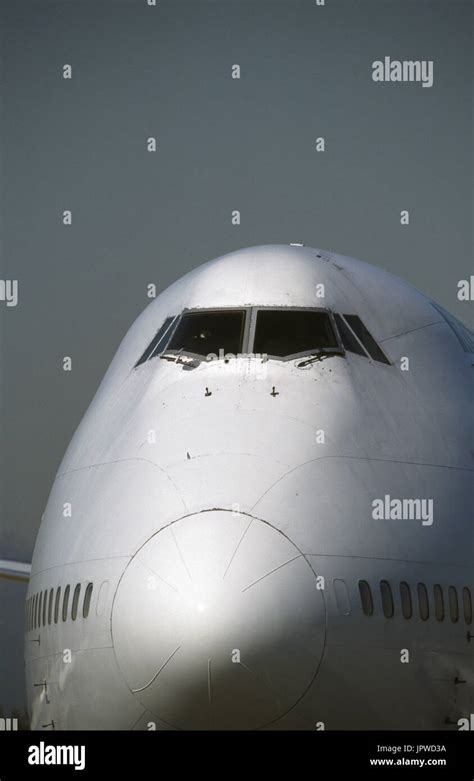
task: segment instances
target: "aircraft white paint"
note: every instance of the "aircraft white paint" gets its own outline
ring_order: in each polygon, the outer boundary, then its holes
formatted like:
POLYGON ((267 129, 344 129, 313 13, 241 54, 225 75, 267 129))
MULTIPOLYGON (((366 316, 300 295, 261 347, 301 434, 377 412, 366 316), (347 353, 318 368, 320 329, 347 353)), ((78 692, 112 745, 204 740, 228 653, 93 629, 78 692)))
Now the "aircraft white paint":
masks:
POLYGON ((473 645, 468 590, 474 589, 472 501, 473 495, 472 334, 410 285, 364 262, 301 246, 269 245, 232 252, 185 275, 148 306, 127 333, 63 459, 48 502, 35 547, 27 601, 25 653, 28 705, 33 729, 258 729, 445 728, 473 711, 473 645), (246 309, 242 357, 205 361, 185 349, 165 352, 135 366, 166 318, 195 310, 246 309), (281 312, 318 309, 338 343, 325 352, 304 348, 287 360, 252 356, 258 306, 281 312), (336 315, 357 315, 380 347, 381 361, 343 348, 343 323, 336 315), (432 523, 392 514, 374 517, 373 502, 432 499, 432 523), (370 600, 359 581, 370 584, 372 615, 363 614, 360 590, 370 613, 370 600))

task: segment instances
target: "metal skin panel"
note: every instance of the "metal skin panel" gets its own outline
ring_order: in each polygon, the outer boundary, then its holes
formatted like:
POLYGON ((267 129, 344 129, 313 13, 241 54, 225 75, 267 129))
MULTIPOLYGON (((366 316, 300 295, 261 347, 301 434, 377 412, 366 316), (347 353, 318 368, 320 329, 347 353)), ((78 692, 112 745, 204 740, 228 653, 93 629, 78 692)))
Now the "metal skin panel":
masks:
POLYGON ((189 516, 166 527, 147 542, 128 565, 116 593, 112 617, 112 635, 117 662, 130 688, 141 703, 152 713, 177 728, 260 728, 278 720, 302 698, 316 676, 324 645, 326 621, 322 592, 316 588, 316 577, 307 560, 289 539, 264 522, 239 513, 212 511, 189 516))
POLYGON ((458 622, 419 619, 416 583, 426 583, 433 611, 433 585, 453 586, 473 588, 472 478, 473 474, 472 356, 464 352, 449 326, 424 295, 391 275, 360 261, 309 248, 271 245, 234 252, 203 265, 167 289, 138 318, 125 337, 63 459, 38 534, 28 595, 59 586, 94 583, 90 614, 27 631, 25 645, 29 707, 34 729, 235 729, 398 728, 440 728, 464 716, 472 701, 473 649, 461 604, 458 622), (242 307, 320 307, 334 313, 357 314, 388 356, 390 366, 348 352, 311 361, 245 359, 185 365, 158 357, 133 368, 165 318, 191 308, 242 307), (433 523, 424 525, 421 520, 373 519, 372 502, 383 496, 433 499, 433 523), (398 583, 406 580, 412 589, 413 619, 402 618, 398 583), (357 584, 360 579, 371 583, 374 615, 363 616, 357 584), (394 618, 384 618, 379 590, 380 579, 392 584, 394 618), (342 614, 334 593, 334 579, 344 582, 348 601, 342 614), (410 663, 399 661, 402 649, 410 651, 410 663), (64 648, 72 651, 72 663, 63 662, 64 648), (400 370, 403 357, 410 357, 409 371, 400 370))

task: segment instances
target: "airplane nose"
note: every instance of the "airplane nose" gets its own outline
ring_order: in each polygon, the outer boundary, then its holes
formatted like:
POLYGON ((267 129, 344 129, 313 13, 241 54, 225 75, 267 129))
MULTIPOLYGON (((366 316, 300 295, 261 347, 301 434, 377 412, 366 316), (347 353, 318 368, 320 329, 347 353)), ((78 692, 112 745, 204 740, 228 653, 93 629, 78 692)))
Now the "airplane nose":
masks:
POLYGON ((307 560, 287 537, 270 524, 245 514, 213 510, 188 516, 172 523, 155 534, 142 546, 126 567, 115 594, 112 616, 112 634, 116 660, 128 686, 148 712, 176 729, 256 729, 270 724, 284 715, 304 694, 315 678, 323 651, 326 625, 323 593, 307 560))

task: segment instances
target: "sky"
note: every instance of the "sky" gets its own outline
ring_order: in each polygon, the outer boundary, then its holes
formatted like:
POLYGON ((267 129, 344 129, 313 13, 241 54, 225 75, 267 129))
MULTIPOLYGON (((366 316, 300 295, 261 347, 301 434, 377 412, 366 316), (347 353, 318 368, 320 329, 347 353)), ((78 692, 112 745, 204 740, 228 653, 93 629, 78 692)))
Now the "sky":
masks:
POLYGON ((126 330, 147 304, 147 284, 154 283, 159 291, 202 262, 238 248, 259 244, 300 242, 365 260, 405 278, 473 327, 473 304, 457 299, 458 282, 474 273, 472 257, 472 3, 459 0, 326 0, 323 7, 314 0, 158 0, 155 8, 143 0, 2 0, 0 11, 1 126, 0 175, 1 278, 18 281, 18 306, 0 302, 0 512, 0 558, 31 559, 35 536, 60 460, 126 330), (372 62, 383 59, 433 61, 433 85, 373 81, 372 62), (63 356, 72 357, 73 372, 63 372, 63 356), (241 211, 241 225, 232 225, 232 210, 241 211), (72 65, 72 79, 63 79, 63 65, 72 65), (63 211, 72 211, 72 225, 63 225, 63 211), (149 137, 156 137, 156 152, 146 151, 149 137), (409 211, 409 225, 401 225, 401 211, 409 211), (316 151, 317 138, 324 138, 325 151, 316 151), (231 78, 234 65, 240 65, 240 78, 231 78))

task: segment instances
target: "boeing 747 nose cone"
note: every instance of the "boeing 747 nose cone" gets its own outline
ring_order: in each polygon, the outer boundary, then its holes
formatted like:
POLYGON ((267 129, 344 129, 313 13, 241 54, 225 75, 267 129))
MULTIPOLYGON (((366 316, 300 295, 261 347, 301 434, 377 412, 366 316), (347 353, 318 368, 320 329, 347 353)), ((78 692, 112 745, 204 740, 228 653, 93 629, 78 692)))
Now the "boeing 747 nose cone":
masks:
POLYGON ((323 650, 326 626, 323 593, 307 560, 288 538, 269 524, 244 514, 213 510, 186 517, 167 526, 148 540, 131 560, 122 577, 115 596, 112 618, 112 631, 116 659, 128 686, 148 712, 174 727, 188 729, 254 729, 271 723, 283 716, 304 694, 315 678, 323 650))

